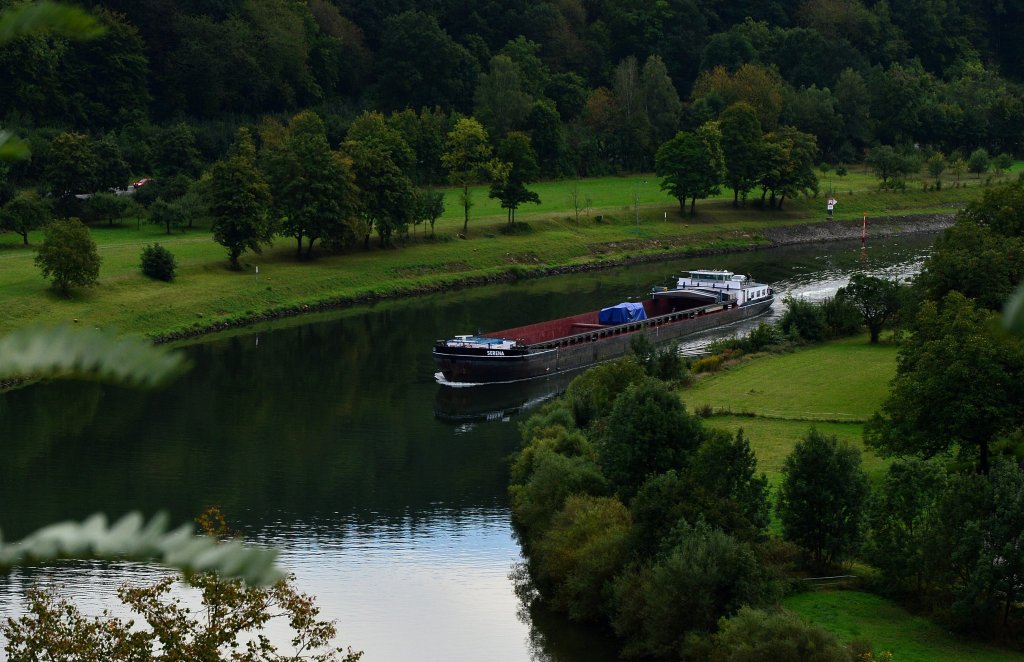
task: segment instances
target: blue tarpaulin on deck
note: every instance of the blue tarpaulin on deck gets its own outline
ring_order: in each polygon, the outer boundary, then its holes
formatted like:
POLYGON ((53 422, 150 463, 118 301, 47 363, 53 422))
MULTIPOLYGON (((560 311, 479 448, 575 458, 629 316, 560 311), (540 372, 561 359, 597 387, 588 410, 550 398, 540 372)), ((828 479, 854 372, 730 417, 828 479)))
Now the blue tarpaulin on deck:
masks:
POLYGON ((634 303, 626 302, 611 307, 605 308, 600 311, 598 320, 600 324, 612 325, 615 324, 622 324, 646 319, 646 314, 642 303, 634 303))

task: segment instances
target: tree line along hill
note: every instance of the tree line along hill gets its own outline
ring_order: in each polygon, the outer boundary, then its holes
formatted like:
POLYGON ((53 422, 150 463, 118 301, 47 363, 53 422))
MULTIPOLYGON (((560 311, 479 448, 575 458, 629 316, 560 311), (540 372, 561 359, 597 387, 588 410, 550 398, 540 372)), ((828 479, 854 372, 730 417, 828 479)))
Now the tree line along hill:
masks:
MULTIPOLYGON (((193 173, 225 155, 239 127, 312 109, 323 119, 330 145, 340 146, 352 121, 364 111, 430 110, 450 128, 458 116, 476 116, 495 143, 514 130, 529 135, 542 177, 584 176, 652 169, 657 148, 680 130, 694 131, 738 100, 751 104, 765 133, 787 126, 814 136, 821 159, 834 163, 858 160, 878 144, 906 151, 922 147, 965 156, 976 149, 1019 154, 1024 138, 1023 56, 1012 38, 1024 25, 1024 2, 822 0, 618 2, 610 1, 414 2, 239 0, 144 1, 83 3, 107 28, 100 38, 78 41, 56 36, 24 36, 0 46, 0 126, 28 141, 33 157, 0 172, 0 204, 27 186, 57 191, 52 175, 62 168, 49 157, 53 142, 64 133, 88 134, 117 165, 115 178, 121 187, 136 177, 193 173)), ((430 144, 413 144, 412 181, 421 185, 442 181, 445 170, 430 144)), ((18 5, 13 0, 0 0, 0 10, 18 5)))

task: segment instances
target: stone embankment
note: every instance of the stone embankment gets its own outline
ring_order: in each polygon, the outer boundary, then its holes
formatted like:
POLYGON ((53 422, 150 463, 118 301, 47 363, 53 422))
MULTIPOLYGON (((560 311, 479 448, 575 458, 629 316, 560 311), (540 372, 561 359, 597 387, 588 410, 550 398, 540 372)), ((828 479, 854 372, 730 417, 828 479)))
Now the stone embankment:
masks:
MULTIPOLYGON (((861 219, 848 221, 830 221, 822 223, 781 227, 769 229, 763 233, 764 237, 774 245, 783 245, 857 239, 861 238, 863 223, 861 219)), ((928 214, 913 214, 875 218, 868 216, 867 233, 869 238, 885 237, 902 234, 939 232, 953 225, 955 218, 955 212, 928 214)))

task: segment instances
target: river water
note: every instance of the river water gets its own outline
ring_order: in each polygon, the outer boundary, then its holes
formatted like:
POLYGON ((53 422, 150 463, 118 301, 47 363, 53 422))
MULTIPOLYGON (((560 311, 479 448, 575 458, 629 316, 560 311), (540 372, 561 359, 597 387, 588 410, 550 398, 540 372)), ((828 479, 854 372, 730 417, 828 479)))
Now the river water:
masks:
MULTIPOLYGON (((298 588, 315 595, 324 616, 338 621, 341 642, 364 651, 366 662, 401 660, 583 661, 615 659, 614 644, 600 634, 537 611, 524 610, 508 576, 521 557, 510 527, 505 493, 507 457, 518 447, 517 420, 564 387, 565 379, 515 386, 451 388, 437 384, 429 349, 436 338, 509 327, 638 298, 681 269, 724 268, 773 284, 781 299, 766 319, 780 314, 785 294, 818 300, 835 292, 855 270, 901 279, 917 270, 934 237, 921 236, 875 241, 864 251, 858 242, 821 244, 647 265, 476 288, 297 319, 221 337, 185 348, 194 368, 163 391, 141 392, 87 383, 48 382, 0 395, 0 519, 5 539, 15 539, 45 523, 102 512, 115 516, 131 510, 170 512, 174 522, 190 520, 209 505, 218 505, 250 542, 279 547, 283 566, 295 574, 298 588)), ((23 613, 25 592, 32 584, 59 588, 89 615, 107 608, 123 616, 114 593, 123 582, 147 583, 166 572, 150 566, 75 563, 0 575, 0 617, 23 613)), ((739 325, 686 341, 682 351, 698 354, 712 339, 744 330, 739 325)))

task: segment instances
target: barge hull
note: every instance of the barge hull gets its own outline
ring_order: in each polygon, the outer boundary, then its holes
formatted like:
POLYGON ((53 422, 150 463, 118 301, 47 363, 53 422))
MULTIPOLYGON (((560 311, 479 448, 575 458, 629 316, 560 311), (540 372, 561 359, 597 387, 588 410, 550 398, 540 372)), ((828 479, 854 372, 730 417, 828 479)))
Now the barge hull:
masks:
POLYGON ((653 345, 664 344, 691 334, 755 317, 763 313, 772 305, 774 297, 743 306, 713 310, 709 307, 696 311, 680 312, 622 325, 614 326, 530 346, 525 352, 503 356, 468 355, 439 348, 434 348, 434 358, 445 379, 452 383, 489 383, 522 381, 581 369, 628 355, 631 351, 631 339, 642 332, 653 345))

